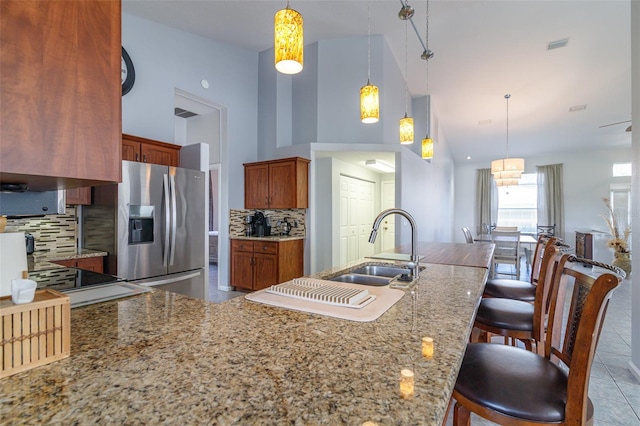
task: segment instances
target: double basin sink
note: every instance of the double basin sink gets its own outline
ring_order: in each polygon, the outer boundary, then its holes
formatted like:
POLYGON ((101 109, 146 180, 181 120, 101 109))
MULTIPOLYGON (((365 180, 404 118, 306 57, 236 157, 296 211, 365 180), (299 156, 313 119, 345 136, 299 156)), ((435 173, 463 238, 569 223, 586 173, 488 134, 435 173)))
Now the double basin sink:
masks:
MULTIPOLYGON (((371 265, 362 265, 350 270, 346 273, 340 274, 328 280, 334 281, 373 286, 385 286, 391 284, 391 282, 406 283, 408 284, 412 282, 411 271, 408 267, 389 265, 369 264, 371 265)), ((424 267, 420 267, 420 271, 424 269, 424 267)))

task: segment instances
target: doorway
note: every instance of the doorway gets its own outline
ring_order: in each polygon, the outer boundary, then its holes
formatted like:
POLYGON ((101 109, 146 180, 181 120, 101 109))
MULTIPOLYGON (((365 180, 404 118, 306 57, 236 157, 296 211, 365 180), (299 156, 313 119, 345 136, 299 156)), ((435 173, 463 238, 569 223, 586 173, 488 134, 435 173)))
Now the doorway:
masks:
POLYGON ((210 300, 218 292, 219 283, 220 247, 218 243, 220 239, 219 232, 222 228, 221 208, 223 201, 221 188, 222 176, 222 161, 221 148, 223 136, 223 107, 214 103, 176 88, 174 99, 174 136, 176 143, 185 146, 200 143, 207 144, 209 148, 208 158, 201 158, 201 170, 208 170, 208 189, 205 202, 207 212, 206 243, 203 249, 208 260, 204 266, 205 272, 205 299, 210 300))
POLYGON ((374 255, 374 245, 368 242, 375 215, 374 206, 375 182, 368 181, 340 174, 340 263, 343 265, 363 257, 374 255))

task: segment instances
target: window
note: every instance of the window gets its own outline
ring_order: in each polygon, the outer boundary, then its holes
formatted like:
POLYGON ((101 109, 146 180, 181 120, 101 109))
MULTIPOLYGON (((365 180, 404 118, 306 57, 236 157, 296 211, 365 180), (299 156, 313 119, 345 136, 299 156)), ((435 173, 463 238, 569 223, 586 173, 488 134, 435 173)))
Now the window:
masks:
POLYGON ((518 230, 522 233, 536 234, 537 226, 537 173, 524 173, 521 178, 518 185, 505 187, 507 186, 498 187, 499 195, 498 215, 497 226, 517 226, 518 230))
POLYGON ((632 176, 632 167, 631 162, 626 162, 628 163, 614 163, 613 165, 612 172, 612 176, 615 177, 628 177, 632 176))

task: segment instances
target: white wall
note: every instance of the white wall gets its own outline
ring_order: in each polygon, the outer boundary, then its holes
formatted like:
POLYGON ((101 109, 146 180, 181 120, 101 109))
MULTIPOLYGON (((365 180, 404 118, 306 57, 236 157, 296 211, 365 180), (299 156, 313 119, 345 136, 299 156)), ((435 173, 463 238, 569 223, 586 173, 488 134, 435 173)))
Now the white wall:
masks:
MULTIPOLYGON (((633 180, 633 187, 637 188, 632 192, 633 220, 632 239, 634 247, 640 247, 640 220, 636 220, 640 217, 640 199, 638 189, 640 185, 640 143, 640 18, 640 2, 633 1, 630 6, 631 10, 632 86, 632 127, 634 131, 632 135, 632 154, 634 175, 633 180)), ((632 354, 630 367, 640 381, 640 279, 635 279, 640 269, 640 256, 635 255, 632 260, 635 273, 631 276, 632 284, 632 354)))
MULTIPOLYGON (((220 168, 222 187, 221 212, 228 212, 230 208, 242 208, 244 201, 243 193, 244 177, 242 163, 255 161, 257 156, 258 54, 209 39, 177 30, 123 13, 122 20, 122 43, 131 57, 135 67, 136 79, 134 87, 122 100, 122 132, 168 142, 174 142, 174 96, 177 88, 222 106, 221 115, 221 139, 225 145, 221 150, 220 168), (201 88, 201 79, 207 79, 211 85, 209 89, 201 88)), ((220 240, 226 241, 228 234, 228 216, 223 213, 220 240)), ((228 264, 228 248, 226 244, 220 244, 220 264, 228 264)), ((227 270, 221 268, 219 279, 222 286, 226 286, 228 282, 227 270)))
MULTIPOLYGON (((612 178, 612 163, 617 162, 628 162, 631 154, 630 149, 617 148, 598 151, 582 152, 560 153, 544 157, 525 158, 525 164, 526 172, 536 172, 536 165, 563 164, 564 191, 565 199, 565 233, 564 238, 571 245, 575 245, 575 231, 601 230, 607 232, 607 227, 601 215, 607 213, 602 198, 609 196, 609 184, 624 181, 628 182, 628 178, 612 178)), ((490 167, 490 163, 469 163, 456 165, 456 186, 454 232, 454 240, 458 242, 464 242, 464 237, 460 229, 466 225, 475 232, 474 214, 476 173, 477 169, 490 167)), ((610 262, 613 255, 612 251, 609 257, 604 253, 605 258, 595 260, 610 262)))

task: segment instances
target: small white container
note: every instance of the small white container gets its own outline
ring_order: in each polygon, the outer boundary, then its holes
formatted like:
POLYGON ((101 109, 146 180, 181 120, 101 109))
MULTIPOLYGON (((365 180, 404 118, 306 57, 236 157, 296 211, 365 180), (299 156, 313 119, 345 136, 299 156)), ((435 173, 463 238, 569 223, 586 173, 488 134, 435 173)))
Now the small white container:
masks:
POLYGON ((36 281, 31 280, 27 279, 13 279, 12 281, 11 288, 12 302, 16 304, 23 304, 32 302, 34 298, 37 285, 36 281))

